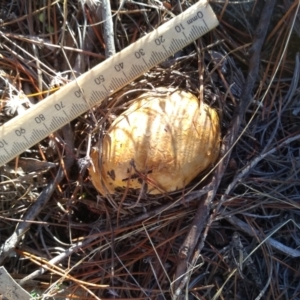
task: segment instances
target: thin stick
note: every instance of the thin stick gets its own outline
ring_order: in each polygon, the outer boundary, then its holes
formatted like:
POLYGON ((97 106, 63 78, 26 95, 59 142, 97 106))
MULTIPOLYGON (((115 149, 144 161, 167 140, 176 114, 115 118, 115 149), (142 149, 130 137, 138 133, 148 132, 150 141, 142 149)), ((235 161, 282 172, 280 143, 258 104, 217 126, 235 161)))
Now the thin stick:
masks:
POLYGON ((112 18, 110 2, 109 0, 103 0, 102 3, 101 8, 102 18, 104 21, 103 25, 104 37, 106 48, 105 47, 106 58, 108 58, 116 53, 114 41, 113 21, 112 18))
MULTIPOLYGON (((228 164, 231 152, 238 139, 240 126, 247 107, 251 100, 251 96, 256 80, 258 74, 260 58, 260 54, 267 32, 272 14, 276 1, 272 0, 267 0, 261 15, 259 23, 256 29, 250 53, 252 53, 249 63, 249 69, 247 78, 245 83, 240 101, 240 104, 235 113, 231 127, 224 138, 221 149, 222 160, 214 172, 212 182, 214 188, 204 196, 204 198, 199 205, 196 215, 189 232, 179 251, 179 260, 175 276, 175 280, 173 284, 173 290, 174 292, 173 299, 178 299, 189 277, 190 270, 192 270, 194 265, 190 260, 204 227, 208 222, 209 212, 218 187, 228 164)), ((203 237, 193 258, 193 262, 197 261, 200 252, 204 244, 206 238, 207 230, 206 233, 203 237)))
MULTIPOLYGON (((47 186, 41 193, 37 199, 32 206, 30 206, 23 217, 23 221, 18 224, 14 232, 5 242, 0 249, 0 264, 3 264, 4 260, 12 253, 17 246, 21 240, 23 236, 30 227, 31 221, 35 220, 38 215, 43 208, 51 197, 57 186, 62 180, 72 165, 74 161, 73 155, 67 155, 66 159, 64 164, 65 168, 61 167, 58 172, 56 176, 47 186)), ((63 129, 66 142, 68 149, 68 153, 72 153, 74 148, 73 141, 73 136, 74 135, 70 134, 71 129, 70 125, 66 125, 63 129)))

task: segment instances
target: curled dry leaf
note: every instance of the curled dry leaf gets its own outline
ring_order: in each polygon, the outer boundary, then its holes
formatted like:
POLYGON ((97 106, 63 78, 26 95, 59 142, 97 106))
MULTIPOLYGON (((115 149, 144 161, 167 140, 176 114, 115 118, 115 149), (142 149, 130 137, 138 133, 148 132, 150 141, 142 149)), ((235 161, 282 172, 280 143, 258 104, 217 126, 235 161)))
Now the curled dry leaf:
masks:
POLYGON ((93 163, 89 170, 92 182, 96 188, 102 195, 111 194, 126 188, 135 189, 141 189, 144 182, 148 194, 159 194, 174 191, 183 188, 202 171, 214 164, 219 155, 220 141, 220 130, 219 119, 216 111, 205 104, 200 105, 197 97, 190 93, 182 90, 173 90, 166 93, 160 93, 156 94, 150 93, 143 94, 135 100, 131 106, 112 123, 101 143, 101 149, 93 149, 91 155, 93 163))

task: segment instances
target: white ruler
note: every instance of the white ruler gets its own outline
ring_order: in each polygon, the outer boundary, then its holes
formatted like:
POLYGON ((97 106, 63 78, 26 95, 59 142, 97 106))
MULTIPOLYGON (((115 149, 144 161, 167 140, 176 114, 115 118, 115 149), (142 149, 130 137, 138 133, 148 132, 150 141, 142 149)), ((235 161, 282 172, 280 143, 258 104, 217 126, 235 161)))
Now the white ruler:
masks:
POLYGON ((145 36, 136 42, 79 77, 22 114, 12 119, 0 127, 0 166, 11 160, 49 135, 96 105, 100 104, 103 100, 128 84, 156 65, 160 63, 218 25, 218 21, 207 0, 201 0, 182 13, 145 36))

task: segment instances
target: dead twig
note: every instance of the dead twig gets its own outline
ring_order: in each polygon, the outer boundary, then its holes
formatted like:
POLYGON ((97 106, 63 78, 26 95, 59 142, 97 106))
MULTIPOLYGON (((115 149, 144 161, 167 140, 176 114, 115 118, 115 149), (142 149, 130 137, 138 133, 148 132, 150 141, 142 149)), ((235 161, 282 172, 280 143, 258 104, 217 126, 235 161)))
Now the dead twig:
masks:
POLYGON ((262 237, 259 231, 255 229, 250 227, 249 225, 238 218, 234 216, 230 216, 232 217, 226 217, 226 220, 232 224, 238 229, 248 234, 248 235, 256 238, 259 237, 262 241, 261 243, 265 242, 270 244, 269 245, 271 246, 278 251, 287 255, 295 258, 300 257, 300 251, 296 249, 293 249, 285 245, 271 237, 277 230, 276 228, 271 234, 270 234, 266 237, 262 237))
POLYGON ((251 48, 249 52, 251 54, 248 73, 240 101, 234 116, 232 125, 223 140, 221 151, 222 159, 214 173, 212 182, 214 189, 205 195, 202 204, 200 202, 196 215, 189 232, 179 251, 179 260, 175 276, 175 280, 173 288, 174 294, 172 299, 178 299, 189 277, 189 274, 198 259, 199 255, 204 243, 208 230, 208 226, 196 251, 191 262, 190 261, 191 256, 198 242, 201 233, 204 227, 208 222, 209 211, 219 185, 228 163, 233 146, 235 145, 238 139, 240 127, 246 110, 250 102, 253 89, 257 78, 260 60, 260 54, 267 32, 272 14, 272 12, 276 2, 272 0, 267 0, 261 15, 259 23, 256 29, 251 48))
POLYGON ((237 183, 241 181, 247 174, 249 174, 252 169, 254 169, 257 164, 268 156, 274 153, 280 149, 281 148, 291 143, 300 139, 300 134, 299 134, 289 137, 283 141, 278 145, 268 151, 265 152, 256 157, 252 160, 236 175, 232 181, 228 186, 224 194, 221 199, 221 202, 225 201, 225 200, 234 187, 236 187, 237 183))
POLYGON ((105 50, 106 58, 108 58, 112 56, 116 53, 114 41, 114 35, 112 18, 110 2, 109 0, 103 0, 101 6, 102 18, 104 21, 103 27, 105 44, 105 50))
POLYGON ((103 37, 104 41, 105 53, 106 58, 110 57, 116 53, 115 46, 114 37, 113 20, 110 1, 106 0, 102 0, 104 1, 87 1, 87 4, 93 14, 95 14, 98 20, 103 20, 103 26, 102 24, 103 30, 103 37))
POLYGON ((2 264, 7 257, 11 254, 20 242, 23 236, 30 227, 31 221, 35 220, 38 215, 43 208, 49 200, 55 190, 57 185, 61 182, 72 165, 74 161, 74 156, 69 154, 72 153, 74 148, 73 143, 73 138, 72 131, 70 125, 66 125, 63 129, 64 135, 66 141, 66 145, 68 153, 64 162, 64 167, 60 168, 56 176, 47 186, 42 192, 34 204, 28 209, 23 217, 24 221, 19 223, 16 227, 14 232, 5 242, 0 249, 0 264, 2 264))

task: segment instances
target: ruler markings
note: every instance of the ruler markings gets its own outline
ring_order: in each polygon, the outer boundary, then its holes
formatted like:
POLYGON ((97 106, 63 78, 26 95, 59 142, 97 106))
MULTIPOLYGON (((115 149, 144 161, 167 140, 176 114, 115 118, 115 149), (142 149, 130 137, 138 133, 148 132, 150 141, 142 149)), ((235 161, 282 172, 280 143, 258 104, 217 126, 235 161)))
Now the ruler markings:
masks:
POLYGON ((94 94, 90 97, 89 102, 91 105, 92 106, 94 106, 96 104, 97 100, 98 99, 100 99, 94 94))
POLYGON ((53 117, 49 127, 52 129, 53 128, 57 128, 57 127, 59 128, 65 124, 65 118, 61 117, 53 117))
POLYGON ((135 77, 142 73, 144 73, 146 69, 145 70, 145 66, 141 65, 133 65, 132 68, 129 73, 130 77, 135 77))
POLYGON ((32 135, 31 140, 33 136, 33 139, 39 138, 43 137, 45 133, 46 133, 48 132, 44 130, 34 129, 32 133, 32 135))
POLYGON ((15 152, 23 151, 24 147, 26 147, 27 143, 15 142, 13 143, 14 145, 13 149, 14 147, 17 151, 15 152))
POLYGON ((206 32, 205 28, 202 26, 193 26, 192 31, 191 29, 191 33, 194 29, 196 33, 196 35, 202 34, 201 35, 206 32))
POLYGON ((111 83, 108 88, 109 92, 111 90, 115 90, 116 89, 118 85, 117 80, 117 78, 113 78, 111 81, 111 83))
POLYGON ((90 109, 88 108, 88 104, 86 103, 82 104, 73 104, 71 110, 71 115, 74 116, 72 115, 77 115, 81 113, 82 111, 90 109))
POLYGON ((96 104, 101 104, 103 100, 110 96, 115 92, 128 84, 156 65, 162 62, 219 24, 211 8, 206 0, 199 0, 198 2, 179 15, 164 24, 115 55, 106 60, 89 71, 82 75, 22 114, 14 118, 0 127, 0 165, 4 164, 69 122, 82 114, 96 104), (26 142, 15 142, 21 137, 25 138, 26 142), (36 129, 37 126, 42 126, 46 129, 36 129))
POLYGON ((127 80, 126 82, 123 78, 114 78, 112 81, 111 85, 109 86, 109 90, 117 90, 121 88, 122 86, 127 84, 127 80))
MULTIPOLYGON (((173 52, 166 49, 164 45, 162 45, 162 46, 165 51, 167 55, 167 57, 172 56, 170 55, 175 54, 173 52)), ((164 55, 165 57, 165 54, 164 55)))
POLYGON ((152 53, 151 57, 149 61, 150 65, 154 66, 160 62, 162 62, 163 61, 165 57, 163 53, 161 52, 152 51, 152 53))
POLYGON ((147 67, 146 71, 147 70, 150 69, 150 68, 148 64, 143 57, 142 59, 144 63, 147 67))
POLYGON ((139 74, 140 66, 136 65, 133 65, 131 68, 130 73, 129 71, 129 76, 132 77, 137 76, 135 75, 139 74))
POLYGON ((95 105, 97 103, 97 99, 99 99, 99 95, 101 95, 99 92, 95 91, 93 91, 90 97, 89 102, 90 103, 92 104, 90 105, 95 105))
POLYGON ((205 27, 205 31, 208 32, 209 31, 209 27, 208 26, 204 19, 202 19, 202 23, 203 22, 205 27))
POLYGON ((109 91, 104 84, 103 86, 107 94, 106 97, 109 95, 109 91))
POLYGON ((112 83, 109 88, 109 90, 117 90, 121 88, 128 83, 127 82, 127 81, 122 78, 114 78, 112 81, 112 83))
POLYGON ((170 47, 170 48, 172 52, 176 51, 176 49, 180 48, 185 44, 184 41, 185 40, 173 39, 171 44, 170 47))
POLYGON ((89 99, 89 103, 92 105, 93 105, 95 104, 97 100, 99 95, 100 95, 100 93, 96 91, 92 91, 92 93, 89 99))
POLYGON ((48 133, 49 131, 49 129, 45 123, 43 123, 43 124, 46 129, 48 133))
POLYGON ((44 136, 45 132, 39 132, 39 131, 35 129, 35 131, 34 129, 31 136, 31 140, 33 138, 34 139, 39 138, 44 136))
POLYGON ((14 154, 14 155, 18 153, 18 151, 15 147, 14 149, 13 147, 12 154, 14 154))
MULTIPOLYGON (((64 109, 63 112, 65 115, 68 121, 70 118, 66 112, 65 111, 64 109)), ((71 113, 71 115, 72 115, 72 114, 71 113)))
POLYGON ((93 90, 90 99, 91 100, 93 101, 90 101, 91 105, 94 106, 98 101, 98 99, 105 99, 108 95, 108 93, 103 91, 97 91, 93 90))
POLYGON ((124 71, 122 72, 124 76, 125 77, 127 82, 129 81, 127 80, 131 78, 128 78, 125 72, 124 71))

